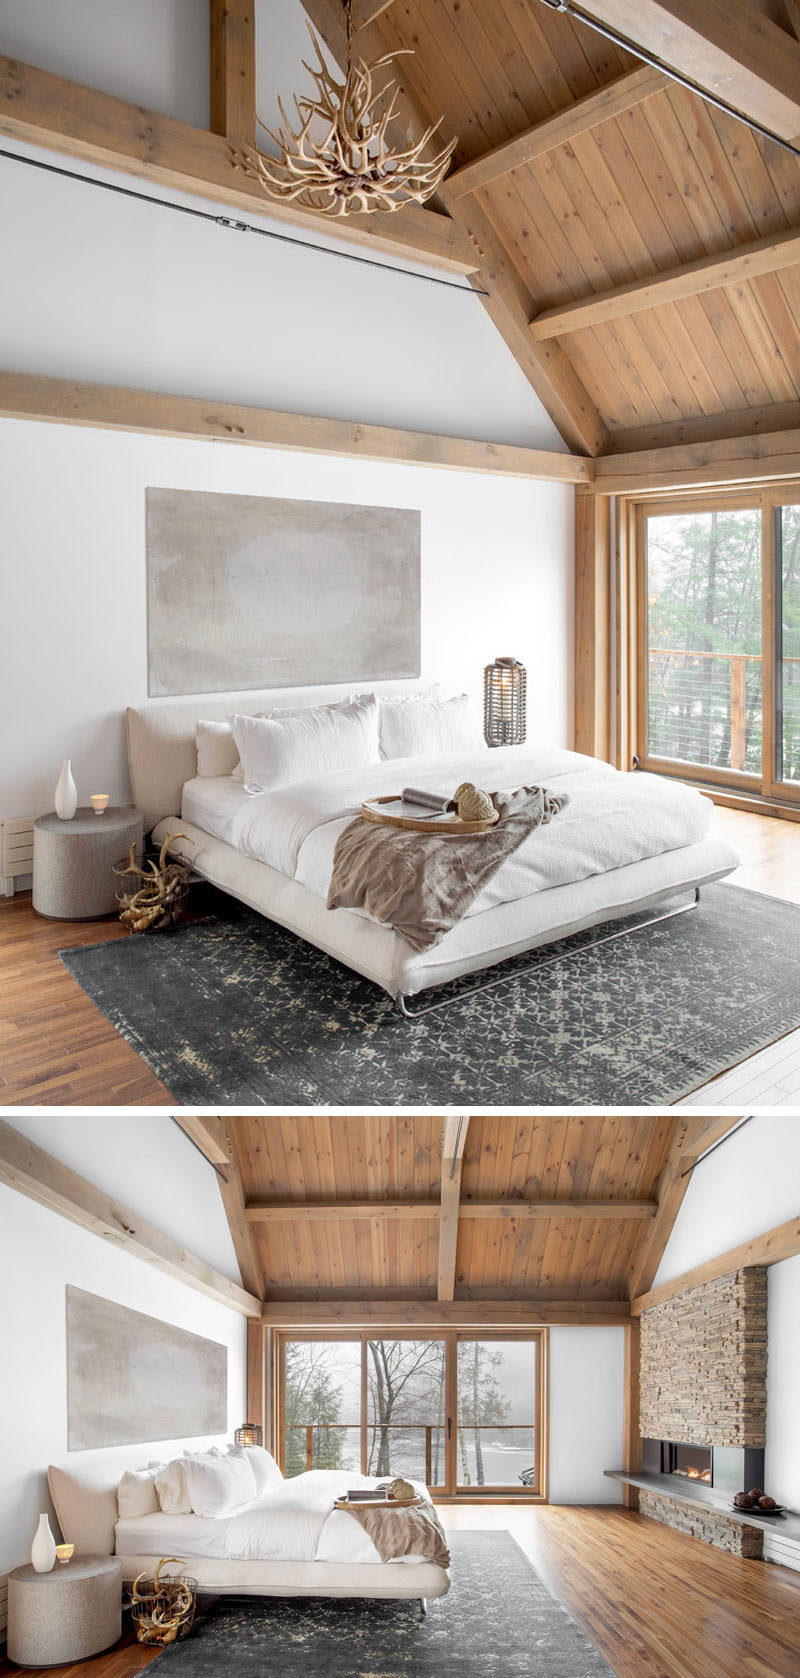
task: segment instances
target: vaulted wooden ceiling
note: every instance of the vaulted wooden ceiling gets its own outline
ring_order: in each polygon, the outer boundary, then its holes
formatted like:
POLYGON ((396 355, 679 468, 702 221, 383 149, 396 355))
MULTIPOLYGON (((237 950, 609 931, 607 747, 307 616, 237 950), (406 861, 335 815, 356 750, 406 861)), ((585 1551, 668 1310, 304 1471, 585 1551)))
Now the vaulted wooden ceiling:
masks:
MULTIPOLYGON (((800 159, 627 54, 582 23, 535 0, 393 0, 359 39, 363 51, 413 48, 414 57, 399 62, 414 110, 428 118, 443 115, 442 133, 460 141, 444 192, 446 206, 481 255, 482 279, 492 294, 486 304, 572 447, 594 454, 796 425, 800 419, 800 159)), ((729 17, 768 32, 773 57, 800 64, 800 14, 779 0, 732 0, 729 17)), ((705 10, 702 5, 612 4, 605 0, 582 8, 632 31, 637 18, 705 10)), ((335 45, 337 0, 307 0, 306 9, 335 45)), ((659 38, 664 55, 669 34, 664 24, 659 38)))
POLYGON ((536 1301, 586 1302, 625 1301, 651 1284, 697 1155, 738 1121, 660 1117, 463 1118, 324 1117, 193 1119, 181 1114, 177 1121, 228 1179, 223 1190, 230 1216, 231 1182, 235 1181, 233 1231, 246 1285, 270 1301, 536 1301))

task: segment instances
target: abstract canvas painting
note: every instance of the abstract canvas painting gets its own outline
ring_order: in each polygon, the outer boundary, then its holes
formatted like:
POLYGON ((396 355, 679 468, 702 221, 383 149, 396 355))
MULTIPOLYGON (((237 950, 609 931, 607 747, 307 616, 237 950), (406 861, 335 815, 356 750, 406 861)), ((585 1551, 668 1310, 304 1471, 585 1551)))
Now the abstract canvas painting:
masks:
POLYGON ((420 675, 420 514, 418 510, 157 488, 147 489, 147 542, 149 694, 160 696, 415 677, 420 675))
POLYGON ((73 1450, 221 1433, 227 1431, 227 1347, 153 1317, 69 1285, 66 1289, 67 1345, 68 1449, 73 1450))

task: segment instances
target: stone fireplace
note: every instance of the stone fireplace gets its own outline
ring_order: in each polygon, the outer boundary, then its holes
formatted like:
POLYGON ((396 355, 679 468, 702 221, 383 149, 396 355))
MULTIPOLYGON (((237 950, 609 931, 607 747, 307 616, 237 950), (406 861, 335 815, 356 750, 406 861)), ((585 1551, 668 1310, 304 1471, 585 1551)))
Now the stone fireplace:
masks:
POLYGON ((642 1470, 662 1482, 640 1493, 641 1512, 738 1554, 760 1557, 763 1547, 763 1531, 726 1516, 725 1506, 739 1490, 763 1486, 766 1419, 767 1279, 766 1267, 747 1267, 692 1289, 641 1314, 640 1410, 642 1438, 642 1470))

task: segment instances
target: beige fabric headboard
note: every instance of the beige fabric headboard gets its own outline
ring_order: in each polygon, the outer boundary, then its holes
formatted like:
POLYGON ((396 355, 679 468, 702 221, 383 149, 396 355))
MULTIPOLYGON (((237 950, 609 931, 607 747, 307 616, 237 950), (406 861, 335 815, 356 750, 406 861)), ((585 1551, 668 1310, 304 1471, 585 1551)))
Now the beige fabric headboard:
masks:
POLYGON ((134 805, 144 814, 146 831, 164 817, 180 816, 182 787, 197 771, 195 730, 198 720, 224 721, 232 712, 250 716, 291 706, 322 704, 347 695, 348 690, 321 688, 309 694, 307 689, 297 696, 297 690, 272 690, 220 700, 202 698, 189 701, 162 702, 139 708, 128 708, 125 713, 126 740, 134 805))
POLYGON ((72 1470, 53 1465, 48 1468, 48 1485, 64 1540, 75 1544, 77 1552, 84 1554, 114 1555, 115 1547, 115 1524, 118 1518, 117 1489, 123 1473, 131 1464, 112 1461, 72 1470))

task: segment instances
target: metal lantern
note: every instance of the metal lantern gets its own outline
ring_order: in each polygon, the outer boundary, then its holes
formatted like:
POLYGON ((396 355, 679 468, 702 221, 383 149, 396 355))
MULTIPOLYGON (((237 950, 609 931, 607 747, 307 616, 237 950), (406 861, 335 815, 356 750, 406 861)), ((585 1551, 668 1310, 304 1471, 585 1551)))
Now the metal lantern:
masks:
POLYGON ((236 1429, 234 1437, 236 1446, 249 1448, 263 1445, 263 1429, 260 1425, 247 1422, 236 1429))
POLYGON ((524 743, 526 737, 526 671, 521 662, 512 657, 498 657, 484 669, 484 733, 487 746, 498 746, 524 743))

